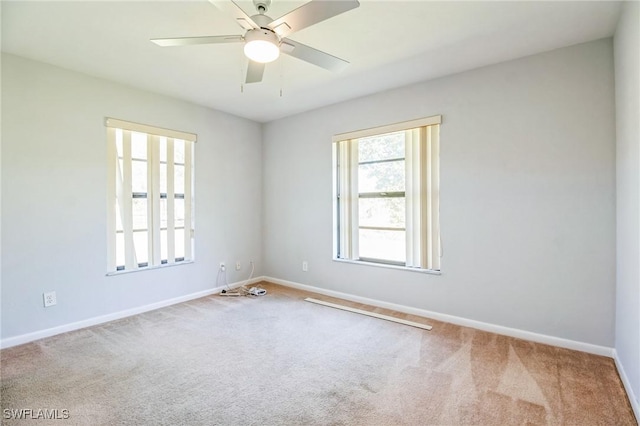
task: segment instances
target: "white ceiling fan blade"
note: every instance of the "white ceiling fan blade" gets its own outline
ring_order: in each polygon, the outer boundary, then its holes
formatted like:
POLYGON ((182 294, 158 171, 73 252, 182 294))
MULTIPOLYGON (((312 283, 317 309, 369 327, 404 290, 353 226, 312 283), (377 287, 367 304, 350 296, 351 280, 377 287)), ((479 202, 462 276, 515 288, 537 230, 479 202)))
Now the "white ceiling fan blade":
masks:
POLYGON ((265 64, 249 60, 247 69, 246 82, 247 84, 261 82, 264 74, 265 64))
POLYGON ((342 71, 344 69, 349 65, 349 62, 298 42, 286 38, 281 44, 281 52, 331 71, 336 72, 342 71))
POLYGON ((151 39, 150 41, 158 45, 164 47, 206 44, 229 43, 240 42, 244 40, 243 36, 239 35, 229 35, 225 36, 210 36, 192 37, 170 38, 151 39))
POLYGON ((294 32, 310 26, 350 10, 358 7, 360 4, 358 0, 337 0, 333 1, 321 0, 313 0, 300 7, 271 22, 268 27, 278 34, 280 37, 284 37, 294 32))
POLYGON ((250 16, 245 13, 236 3, 231 0, 208 0, 210 3, 220 10, 227 13, 229 16, 233 17, 236 23, 246 30, 254 29, 258 29, 261 27, 252 20, 250 16))

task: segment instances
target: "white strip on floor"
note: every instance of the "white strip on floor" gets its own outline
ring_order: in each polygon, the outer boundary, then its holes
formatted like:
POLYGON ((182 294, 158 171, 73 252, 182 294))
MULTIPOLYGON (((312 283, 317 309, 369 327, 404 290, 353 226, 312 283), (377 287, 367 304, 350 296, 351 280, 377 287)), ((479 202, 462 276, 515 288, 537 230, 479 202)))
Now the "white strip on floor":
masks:
POLYGON ((316 299, 310 298, 306 298, 303 300, 313 303, 330 307, 347 311, 369 316, 381 319, 398 323, 415 327, 427 330, 431 330, 432 326, 428 325, 405 320, 389 316, 350 307, 323 301, 316 299))

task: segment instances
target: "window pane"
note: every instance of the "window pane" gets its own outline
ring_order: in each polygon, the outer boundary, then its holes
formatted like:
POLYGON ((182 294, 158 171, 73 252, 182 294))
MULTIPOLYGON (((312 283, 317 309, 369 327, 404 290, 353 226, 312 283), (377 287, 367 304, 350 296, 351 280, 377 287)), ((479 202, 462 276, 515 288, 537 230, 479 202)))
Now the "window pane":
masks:
POLYGON ((121 231, 123 230, 120 207, 118 202, 116 198, 115 206, 116 212, 115 211, 116 227, 116 231, 121 231))
POLYGON ((184 186, 184 172, 185 166, 181 165, 175 165, 174 168, 174 174, 175 178, 174 183, 174 192, 180 194, 184 194, 185 191, 184 186))
POLYGON ((184 140, 179 139, 175 139, 174 142, 174 163, 184 163, 184 140))
POLYGON ((406 262, 406 254, 405 231, 386 231, 359 229, 359 254, 361 258, 367 258, 384 260, 402 262, 406 262))
MULTIPOLYGON (((184 211, 185 201, 184 199, 176 198, 174 201, 174 227, 184 227, 184 211)), ((167 199, 160 199, 160 228, 167 228, 167 199)))
POLYGON ((183 140, 151 135, 143 132, 115 129, 108 131, 108 141, 116 151, 118 159, 109 167, 118 168, 120 174, 110 182, 109 194, 113 194, 113 203, 108 205, 110 212, 109 217, 113 222, 109 224, 110 230, 115 233, 115 247, 109 247, 110 256, 115 256, 116 267, 122 269, 131 256, 139 264, 159 265, 161 260, 167 261, 169 250, 179 258, 183 258, 189 246, 185 246, 185 226, 185 205, 192 200, 184 200, 185 190, 185 177, 188 172, 191 177, 194 168, 185 169, 185 158, 187 147, 191 147, 190 142, 183 140), (130 151, 125 154, 132 159, 128 164, 124 164, 124 144, 125 136, 130 137, 130 151), (159 244, 160 259, 151 259, 153 255, 149 239, 159 244), (172 211, 168 212, 167 190, 169 186, 173 187, 175 197, 172 201, 172 211), (124 179, 123 172, 125 168, 130 171, 124 191, 118 191, 124 179), (171 234, 175 247, 168 247, 168 226, 176 229, 171 234), (152 190, 160 188, 160 199, 151 203, 152 190), (120 212, 126 202, 121 198, 131 191, 133 196, 128 195, 126 201, 128 212, 120 212), (156 165, 159 161, 159 170, 150 175, 151 167, 156 165), (167 158, 172 158, 171 174, 168 173, 167 158), (131 222, 126 234, 123 224, 127 221, 131 222), (158 143, 150 151, 151 143, 158 143), (170 215, 173 223, 167 223, 170 215), (133 253, 125 251, 125 245, 133 253), (171 140, 171 151, 167 150, 171 140), (127 245, 133 241, 133 248, 127 245))
POLYGON ((160 227, 163 228, 167 228, 167 199, 163 198, 161 198, 159 203, 160 207, 160 227))
POLYGON ((360 193, 385 191, 389 192, 396 191, 405 191, 405 160, 396 161, 380 163, 376 163, 360 165, 358 169, 358 184, 360 193))
POLYGON ((174 202, 174 219, 175 227, 184 227, 184 212, 185 200, 183 199, 175 199, 174 202))
POLYGON ((132 163, 132 192, 140 192, 147 193, 147 162, 134 160, 132 163))
POLYGON ((168 256, 167 230, 163 230, 160 232, 161 246, 161 259, 163 260, 167 260, 168 256))
POLYGON ((401 228, 405 228, 405 197, 395 197, 393 198, 363 198, 359 199, 359 222, 360 226, 384 227, 401 228))
POLYGON ((148 262, 148 233, 146 230, 141 232, 134 232, 133 235, 134 246, 136 257, 138 264, 148 262))
POLYGON ((379 135, 367 138, 358 139, 358 154, 359 162, 382 160, 387 159, 404 158, 405 156, 404 132, 397 132, 384 135, 379 135))
POLYGON ((131 142, 132 158, 146 160, 147 158, 147 136, 145 133, 131 132, 131 142))
POLYGON ((184 231, 185 230, 181 229, 179 230, 175 230, 175 254, 176 258, 184 258, 185 254, 184 245, 184 231))
POLYGON ((133 230, 148 229, 147 199, 139 198, 135 198, 132 200, 133 220, 133 230))
POLYGON ((160 181, 159 184, 160 192, 164 194, 168 193, 167 192, 167 165, 165 164, 160 164, 159 173, 159 177, 160 181))

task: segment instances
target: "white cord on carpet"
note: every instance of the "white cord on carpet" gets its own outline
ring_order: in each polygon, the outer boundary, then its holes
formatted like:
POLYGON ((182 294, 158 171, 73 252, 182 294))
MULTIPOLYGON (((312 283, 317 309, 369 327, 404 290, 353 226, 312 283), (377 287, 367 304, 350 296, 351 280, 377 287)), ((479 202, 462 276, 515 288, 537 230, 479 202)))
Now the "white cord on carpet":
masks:
POLYGON ((267 291, 259 286, 255 286, 247 289, 247 286, 253 277, 255 266, 253 261, 250 262, 252 268, 248 278, 245 282, 236 289, 232 289, 229 287, 226 275, 226 269, 222 267, 219 268, 217 282, 217 286, 220 287, 220 275, 222 274, 224 278, 224 288, 220 294, 227 296, 236 296, 240 295, 249 296, 262 296, 266 295, 267 291))

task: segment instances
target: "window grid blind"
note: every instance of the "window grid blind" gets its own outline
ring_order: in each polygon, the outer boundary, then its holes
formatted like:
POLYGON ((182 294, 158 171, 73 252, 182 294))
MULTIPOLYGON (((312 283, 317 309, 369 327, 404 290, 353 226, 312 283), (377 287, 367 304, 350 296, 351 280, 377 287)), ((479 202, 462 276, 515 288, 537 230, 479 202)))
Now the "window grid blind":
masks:
POLYGON ((367 137, 404 130, 405 144, 405 175, 406 267, 440 271, 441 261, 439 216, 439 130, 440 116, 436 116, 404 123, 421 126, 412 128, 402 128, 403 123, 334 136, 334 155, 336 163, 335 198, 335 258, 360 261, 358 230, 358 139, 367 137), (351 138, 340 138, 347 136, 351 138))
POLYGON ((109 182, 107 191, 108 203, 108 247, 107 266, 109 274, 120 270, 134 271, 140 268, 157 266, 193 259, 193 210, 192 206, 193 186, 193 145, 196 135, 111 119, 107 119, 108 161, 108 176, 109 182), (140 210, 137 214, 138 229, 134 229, 134 198, 146 200, 146 218, 141 222, 146 224, 146 228, 140 226, 140 210), (140 154, 134 159, 132 155, 132 132, 136 133, 137 141, 146 144, 146 154, 140 154), (184 185, 183 193, 176 194, 176 164, 181 168, 184 185), (133 161, 146 164, 146 173, 144 177, 134 176, 133 161), (166 166, 166 193, 161 193, 161 163, 166 166), (181 156, 185 158, 183 162, 177 163, 173 150, 176 145, 182 147, 181 156), (141 178, 147 192, 133 192, 133 184, 139 183, 141 178), (177 197, 184 206, 179 218, 176 214, 176 201, 177 197), (161 199, 166 199, 166 210, 163 210, 161 199), (177 144, 175 136, 183 136, 189 139, 179 139, 177 144), (166 217, 166 226, 162 226, 163 216, 166 217), (117 229, 118 218, 121 224, 121 230, 117 229), (139 159, 140 155, 146 155, 146 159, 139 159), (176 225, 178 219, 185 224, 176 225), (144 239, 140 232, 147 232, 144 239), (118 243, 120 237, 122 242, 118 243))

